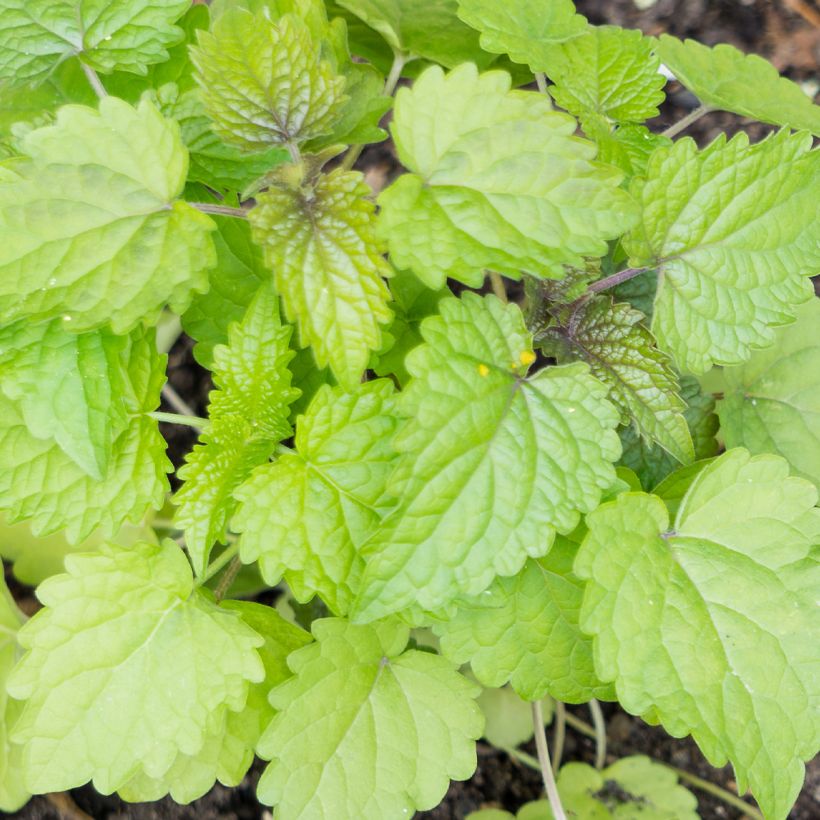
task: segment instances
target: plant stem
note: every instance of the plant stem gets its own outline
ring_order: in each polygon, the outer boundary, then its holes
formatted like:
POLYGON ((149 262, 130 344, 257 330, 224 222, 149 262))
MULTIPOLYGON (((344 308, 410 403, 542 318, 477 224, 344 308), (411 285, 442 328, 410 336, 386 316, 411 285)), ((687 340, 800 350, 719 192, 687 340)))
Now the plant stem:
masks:
POLYGON ((177 412, 187 416, 196 417, 196 414, 193 410, 182 398, 170 384, 166 383, 162 388, 161 393, 163 399, 174 408, 177 412))
POLYGON ((592 293, 596 293, 607 290, 638 276, 650 269, 646 267, 640 267, 638 268, 628 268, 612 274, 589 285, 587 291, 592 293))
POLYGON ((103 99, 108 96, 107 92, 95 70, 92 67, 81 61, 81 64, 83 71, 91 86, 98 98, 103 99))
POLYGON ((563 754, 566 732, 566 721, 567 713, 564 703, 560 701, 555 701, 555 706, 553 736, 553 771, 557 773, 560 766, 563 754))
POLYGON ((504 746, 499 749, 504 752, 512 758, 537 771, 540 771, 540 765, 537 759, 525 752, 514 747, 504 746))
POLYGON ((492 271, 489 272, 489 276, 493 292, 499 300, 506 304, 508 299, 504 283, 502 277, 496 272, 492 271))
POLYGON ((235 559, 239 549, 239 544, 236 542, 227 547, 221 554, 208 565, 203 574, 197 581, 197 585, 200 586, 204 584, 216 574, 223 569, 223 567, 235 559))
POLYGON ((237 218, 247 218, 247 209, 233 207, 210 203, 188 202, 187 204, 203 213, 215 215, 227 216, 237 218))
POLYGON ((713 109, 705 105, 700 105, 688 114, 662 132, 661 136, 672 138, 687 128, 706 114, 710 113, 713 109))
POLYGON ((544 725, 543 714, 540 699, 531 704, 534 731, 539 764, 548 800, 555 820, 567 820, 559 795, 549 755, 544 725))
POLYGON ((606 761, 607 742, 606 731, 606 726, 602 711, 599 703, 596 699, 592 699, 588 704, 592 718, 595 732, 596 747, 595 768, 599 770, 603 769, 606 761))
POLYGON ((547 86, 546 77, 543 72, 535 72, 535 80, 537 85, 538 91, 542 93, 547 94, 547 86))
POLYGON ((594 728, 571 713, 567 712, 565 716, 566 723, 575 730, 591 739, 596 739, 596 735, 594 728))
POLYGON ((242 566, 241 558, 238 555, 234 556, 220 580, 214 592, 215 600, 221 601, 231 586, 242 566))
POLYGON ((747 816, 756 820, 765 820, 761 812, 738 796, 708 781, 691 774, 684 770, 665 763, 661 763, 667 768, 675 772, 681 780, 689 784, 742 811, 747 816))
POLYGON ((160 411, 155 411, 147 414, 149 416, 161 422, 187 426, 198 429, 204 428, 208 423, 207 419, 195 416, 185 415, 160 411))

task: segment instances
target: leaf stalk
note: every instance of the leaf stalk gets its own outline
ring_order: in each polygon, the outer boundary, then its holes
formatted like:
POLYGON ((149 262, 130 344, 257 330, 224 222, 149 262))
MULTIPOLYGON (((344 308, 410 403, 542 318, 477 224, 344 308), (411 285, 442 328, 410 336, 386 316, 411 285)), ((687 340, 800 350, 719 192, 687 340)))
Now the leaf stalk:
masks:
POLYGON ((531 703, 532 716, 538 759, 547 797, 555 820, 567 820, 567 816, 563 808, 558 791, 552 766, 550 762, 549 753, 544 725, 541 700, 531 703))

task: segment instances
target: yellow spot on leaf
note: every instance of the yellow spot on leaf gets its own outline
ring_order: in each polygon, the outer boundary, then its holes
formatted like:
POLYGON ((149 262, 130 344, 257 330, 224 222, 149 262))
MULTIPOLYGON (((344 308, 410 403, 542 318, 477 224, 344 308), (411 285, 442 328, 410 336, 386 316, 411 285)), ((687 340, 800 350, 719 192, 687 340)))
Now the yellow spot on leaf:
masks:
POLYGON ((526 350, 521 352, 519 358, 522 365, 527 366, 531 365, 536 359, 535 354, 531 351, 526 350))
POLYGON ((482 363, 478 365, 478 370, 479 374, 483 377, 487 377, 489 374, 489 367, 485 364, 482 363))

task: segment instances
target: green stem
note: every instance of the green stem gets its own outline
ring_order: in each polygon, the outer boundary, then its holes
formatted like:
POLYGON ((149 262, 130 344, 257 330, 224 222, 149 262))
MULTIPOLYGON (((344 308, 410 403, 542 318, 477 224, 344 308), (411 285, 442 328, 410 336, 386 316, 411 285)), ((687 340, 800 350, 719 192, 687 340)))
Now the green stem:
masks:
POLYGON ((236 557, 239 549, 239 543, 235 542, 227 547, 221 554, 208 565, 204 573, 197 581, 198 586, 204 585, 209 580, 220 571, 236 557))
POLYGON ((108 96, 107 92, 95 70, 92 67, 81 61, 81 66, 83 71, 91 86, 98 98, 103 99, 108 96))
POLYGON ((566 721, 567 713, 564 703, 560 701, 555 701, 554 727, 553 742, 553 770, 557 773, 562 760, 566 731, 566 721))
POLYGON ((588 704, 592 718, 595 732, 596 747, 595 768, 599 770, 603 769, 606 761, 607 741, 606 730, 606 726, 600 704, 596 699, 592 699, 588 704))
POLYGON ((499 748, 512 758, 537 771, 540 771, 540 765, 537 759, 525 752, 514 747, 507 746, 499 747, 499 748))
POLYGON ((596 739, 596 735, 593 727, 578 718, 571 713, 567 712, 565 715, 566 723, 575 730, 591 739, 596 739))
POLYGON ((547 88, 547 83, 545 74, 542 72, 535 72, 535 79, 537 86, 539 92, 546 94, 548 93, 547 88))
POLYGON ((496 272, 492 271, 489 272, 489 276, 493 292, 497 298, 506 304, 508 299, 504 283, 502 277, 496 272))
POLYGON ((740 797, 708 781, 691 774, 684 770, 665 763, 661 763, 667 768, 675 772, 681 780, 742 811, 748 817, 758 820, 764 820, 762 813, 740 797))
POLYGON ((218 601, 222 600, 235 579, 242 566, 241 560, 237 554, 232 560, 221 578, 214 592, 215 599, 218 601))
POLYGON ((162 387, 161 394, 163 399, 172 406, 174 410, 181 414, 193 417, 196 417, 196 413, 192 409, 168 382, 162 387))
POLYGON ((672 138, 687 128, 706 114, 710 113, 713 109, 705 105, 701 105, 695 109, 678 121, 662 132, 661 136, 672 138))
POLYGON ((550 760, 544 725, 543 713, 540 700, 531 703, 532 716, 538 759, 546 794, 555 820, 567 820, 558 791, 552 766, 550 760))
POLYGON ((199 417, 159 411, 155 411, 147 414, 148 416, 161 422, 174 424, 192 427, 198 429, 204 428, 208 423, 207 419, 199 417))
POLYGON ((227 216, 237 218, 247 218, 247 209, 227 206, 211 203, 191 202, 187 202, 187 204, 203 213, 214 215, 227 216))

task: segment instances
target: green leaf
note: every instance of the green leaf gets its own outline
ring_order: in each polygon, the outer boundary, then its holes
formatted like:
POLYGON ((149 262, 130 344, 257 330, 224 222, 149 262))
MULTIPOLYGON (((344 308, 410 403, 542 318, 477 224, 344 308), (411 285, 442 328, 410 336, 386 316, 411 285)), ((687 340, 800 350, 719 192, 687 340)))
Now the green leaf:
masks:
MULTIPOLYGON (((500 688, 485 688, 477 700, 485 719, 484 737, 489 743, 497 748, 514 748, 531 740, 534 735, 531 705, 519 697, 510 687, 505 686, 500 688)), ((553 702, 546 699, 542 705, 545 726, 549 724, 553 717, 553 702)))
POLYGON ((275 23, 262 13, 252 14, 238 7, 222 15, 214 22, 211 33, 199 32, 199 46, 191 49, 206 111, 212 120, 214 130, 225 142, 246 151, 260 151, 274 145, 298 144, 331 131, 344 99, 344 79, 336 75, 327 61, 320 58, 320 44, 314 40, 310 28, 297 16, 288 13, 275 23))
POLYGON ((785 818, 800 789, 806 761, 816 753, 819 733, 814 711, 819 693, 814 667, 816 652, 806 636, 816 634, 820 624, 804 566, 820 527, 816 490, 807 480, 788 476, 788 464, 777 456, 751 456, 744 449, 730 450, 701 471, 678 509, 673 525, 660 498, 640 493, 624 494, 587 516, 589 532, 576 558, 575 571, 588 581, 581 614, 581 628, 594 636, 596 670, 605 680, 615 681, 619 700, 626 710, 663 724, 673 737, 691 733, 712 765, 733 764, 740 794, 750 786, 766 817, 785 818))
POLYGON ((445 75, 438 67, 427 68, 411 89, 401 88, 396 97, 392 134, 402 163, 413 173, 403 175, 380 195, 380 232, 388 241, 392 260, 399 268, 410 268, 429 287, 440 288, 448 276, 474 286, 481 285, 486 267, 518 279, 522 270, 538 276, 563 277, 563 264, 581 266, 583 256, 602 256, 607 250, 606 240, 617 236, 633 223, 633 202, 618 186, 623 175, 614 168, 594 163, 595 146, 573 136, 577 124, 571 117, 553 110, 547 98, 534 92, 510 91, 510 76, 502 71, 480 74, 468 63, 445 75))
POLYGON ((296 676, 271 692, 271 703, 279 711, 258 745, 259 755, 273 760, 260 778, 257 795, 264 804, 275 805, 281 818, 322 816, 329 805, 337 816, 381 820, 435 807, 445 794, 449 779, 466 780, 476 767, 474 740, 481 736, 483 720, 474 699, 480 688, 458 674, 449 662, 429 652, 405 650, 409 629, 394 623, 358 627, 339 619, 322 619, 312 625, 316 642, 297 651, 287 659, 296 676))
POLYGON ((820 488, 820 340, 817 335, 820 324, 820 300, 814 298, 798 309, 795 323, 778 331, 775 345, 764 351, 755 352, 747 363, 739 367, 724 369, 725 395, 718 405, 722 433, 727 447, 744 446, 754 453, 769 452, 780 454, 789 461, 795 473, 813 482, 820 488))
MULTIPOLYGON (((672 141, 660 134, 654 133, 642 125, 632 124, 612 125, 607 119, 595 114, 587 114, 582 119, 582 127, 585 135, 598 145, 598 160, 618 167, 625 173, 627 178, 646 175, 649 158, 655 149, 662 146, 671 146, 672 141)), ((628 280, 627 284, 636 280, 628 280)))
POLYGON ((193 292, 207 289, 206 271, 215 261, 209 232, 215 227, 212 220, 176 198, 184 187, 188 158, 175 124, 163 118, 149 102, 141 102, 136 109, 111 96, 99 103, 99 110, 73 105, 60 108, 56 125, 31 131, 22 144, 28 157, 12 164, 0 185, 0 322, 62 318, 70 331, 81 332, 110 322, 114 333, 124 333, 143 322, 154 322, 167 302, 176 313, 185 310, 193 292))
POLYGON ((274 463, 260 467, 234 495, 242 502, 232 525, 241 533, 240 554, 245 564, 258 560, 264 578, 272 587, 284 576, 298 601, 305 603, 317 592, 335 614, 345 614, 359 588, 364 562, 358 550, 380 522, 385 486, 393 466, 394 452, 391 443, 397 424, 392 383, 385 379, 361 384, 348 393, 341 388, 321 387, 297 426, 295 453, 283 455, 274 463))
POLYGON ((92 779, 96 789, 107 795, 142 771, 149 777, 163 777, 179 753, 198 754, 208 735, 224 722, 227 711, 239 711, 246 705, 249 683, 263 680, 264 671, 256 650, 264 641, 234 614, 221 609, 195 587, 185 554, 170 540, 163 545, 137 544, 128 549, 104 544, 99 553, 69 556, 66 560, 67 574, 50 578, 37 589, 44 607, 18 635, 27 652, 10 677, 7 688, 12 697, 26 701, 13 733, 14 741, 23 744, 25 783, 33 792, 63 791, 92 779))
POLYGON ((216 780, 230 788, 240 784, 254 759, 253 750, 263 731, 275 714, 267 699, 268 691, 292 676, 285 660, 290 653, 310 642, 310 636, 302 630, 288 623, 272 608, 254 603, 228 600, 222 603, 221 608, 233 611, 265 641, 258 651, 265 670, 264 680, 249 687, 247 702, 241 712, 229 711, 220 730, 207 738, 202 750, 194 756, 179 753, 170 769, 161 778, 152 778, 142 772, 117 791, 124 800, 140 802, 157 800, 169 793, 176 803, 189 803, 208 792, 216 780))
POLYGON ((213 543, 224 540, 228 522, 237 505, 233 493, 256 467, 268 460, 277 443, 293 433, 288 421, 289 405, 300 393, 291 387, 291 376, 287 364, 294 356, 288 345, 292 328, 279 322, 277 298, 270 286, 263 286, 254 298, 242 321, 230 327, 228 346, 218 345, 214 348, 213 378, 217 388, 210 393, 209 424, 177 475, 184 483, 173 499, 178 506, 174 521, 185 533, 185 541, 197 575, 204 573, 213 543))
POLYGON ((391 313, 387 305, 388 291, 382 277, 391 275, 391 269, 384 259, 374 231, 373 204, 368 198, 369 188, 363 183, 361 174, 337 169, 299 187, 274 186, 257 197, 257 205, 248 213, 254 240, 263 246, 266 262, 274 271, 276 286, 282 297, 288 319, 298 323, 300 344, 311 346, 319 368, 329 364, 340 384, 350 388, 359 382, 372 350, 378 349, 381 343, 380 325, 390 320, 391 313))
MULTIPOLYGON (((0 509, 7 509, 9 523, 30 519, 34 535, 46 535, 64 527, 69 541, 78 543, 99 527, 107 537, 117 531, 123 522, 141 520, 150 507, 159 508, 168 489, 166 474, 172 468, 165 456, 166 443, 160 434, 157 422, 145 415, 158 407, 167 357, 158 355, 152 331, 134 331, 121 350, 120 371, 125 392, 115 399, 125 408, 127 419, 125 427, 112 441, 107 470, 98 479, 88 474, 55 440, 35 437, 27 425, 25 401, 15 402, 0 394, 0 509)), ((89 392, 97 385, 88 385, 89 392)))
POLYGON ((580 360, 588 364, 593 375, 609 387, 611 400, 621 410, 623 423, 633 420, 645 439, 659 444, 679 461, 686 463, 694 459, 693 443, 683 413, 686 405, 679 395, 680 386, 667 356, 656 348, 652 336, 642 323, 644 315, 623 303, 615 304, 610 296, 598 296, 578 304, 571 312, 566 322, 554 325, 543 334, 540 341, 548 354, 556 357, 559 363, 580 360))
POLYGON ((190 0, 165 0, 161 4, 148 0, 110 0, 102 4, 88 0, 0 0, 0 16, 4 20, 0 32, 0 81, 17 84, 31 84, 43 81, 62 62, 73 56, 79 56, 84 63, 101 72, 109 73, 117 69, 144 75, 149 65, 169 59, 168 48, 180 42, 184 36, 183 30, 173 24, 190 6, 190 0))
MULTIPOLYGON (((715 413, 715 401, 711 395, 703 394, 696 379, 690 376, 685 376, 680 378, 680 395, 686 405, 683 413, 694 447, 694 458, 705 459, 716 455, 719 449, 715 436, 718 430, 718 419, 715 413)), ((662 448, 647 442, 632 425, 619 430, 623 447, 621 463, 631 469, 639 476, 642 486, 648 490, 657 486, 659 482, 680 466, 678 460, 662 448)))
POLYGON ((442 299, 439 316, 427 318, 420 327, 426 343, 412 351, 406 362, 413 379, 400 396, 400 411, 408 420, 394 442, 401 456, 387 490, 400 501, 363 548, 367 564, 362 591, 355 610, 357 619, 375 619, 413 605, 433 611, 462 594, 475 595, 486 589, 496 575, 516 575, 527 558, 546 555, 555 531, 567 533, 577 525, 580 513, 594 509, 603 491, 615 481, 613 462, 620 450, 614 430, 618 414, 606 399, 606 387, 590 376, 584 364, 547 368, 527 378, 526 373, 535 358, 519 307, 495 299, 467 293, 460 299, 442 299))
POLYGON ((789 322, 794 317, 794 306, 808 299, 813 290, 808 276, 820 270, 820 243, 818 237, 820 207, 816 192, 820 179, 820 151, 810 151, 812 140, 808 134, 789 135, 782 131, 751 147, 745 134, 738 134, 727 144, 722 136, 701 152, 691 139, 680 140, 670 149, 657 149, 650 159, 647 180, 635 179, 631 189, 643 208, 642 223, 625 237, 624 245, 633 267, 657 267, 659 280, 651 329, 661 348, 671 353, 682 369, 703 374, 713 363, 736 364, 748 359, 752 349, 774 343, 773 326, 789 322))
POLYGON ((666 98, 662 90, 667 79, 659 72, 660 60, 653 52, 654 45, 651 39, 642 35, 640 31, 612 26, 590 26, 582 35, 560 44, 553 45, 549 51, 549 63, 545 70, 554 84, 548 91, 558 105, 577 116, 594 113, 613 121, 624 123, 639 123, 658 115, 658 106, 666 98))
POLYGON ((721 44, 711 48, 690 39, 683 41, 666 34, 661 34, 657 48, 658 55, 679 81, 709 107, 729 111, 764 122, 787 126, 796 130, 806 129, 820 136, 820 110, 796 83, 782 77, 771 63, 757 55, 747 55, 731 45, 721 44))
POLYGON ((529 701, 538 700, 549 694, 559 700, 570 703, 582 703, 594 698, 613 699, 612 686, 601 682, 594 672, 591 639, 581 633, 578 621, 584 585, 572 572, 572 563, 579 545, 559 535, 546 558, 529 560, 517 575, 507 578, 498 578, 488 590, 474 598, 460 603, 455 617, 434 625, 434 631, 440 637, 442 654, 459 664, 469 662, 476 677, 485 686, 498 687, 509 681, 517 694, 529 701))
POLYGON ((28 800, 30 796, 23 783, 22 756, 20 747, 11 743, 9 738, 10 730, 19 715, 20 704, 9 698, 6 689, 6 683, 18 656, 17 633, 25 619, 7 588, 5 580, 0 576, 0 810, 11 813, 22 807, 28 800))
POLYGON ((481 32, 480 43, 482 48, 493 53, 507 53, 515 62, 528 64, 533 71, 544 71, 549 64, 552 53, 551 45, 583 35, 587 29, 586 19, 575 13, 575 6, 571 0, 549 0, 548 4, 540 0, 518 0, 514 3, 501 4, 493 0, 459 0, 459 18, 481 32))

